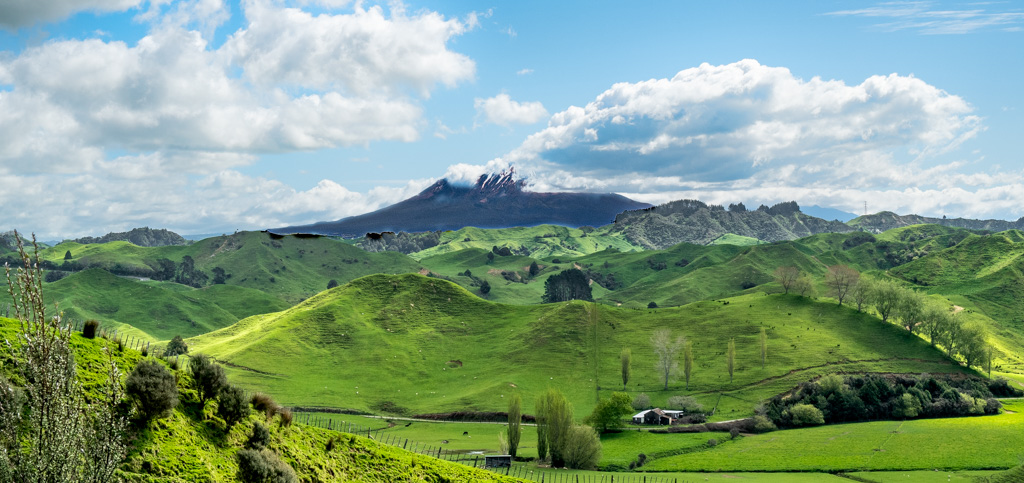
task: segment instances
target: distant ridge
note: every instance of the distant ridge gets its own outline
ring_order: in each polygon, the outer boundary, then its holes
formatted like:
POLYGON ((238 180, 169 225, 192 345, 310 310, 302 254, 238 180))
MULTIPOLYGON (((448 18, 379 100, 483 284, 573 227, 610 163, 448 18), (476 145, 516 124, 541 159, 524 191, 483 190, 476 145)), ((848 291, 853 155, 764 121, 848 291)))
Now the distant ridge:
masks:
POLYGON ((701 245, 708 245, 723 235, 730 234, 771 242, 797 239, 815 234, 831 232, 840 233, 855 231, 854 227, 838 221, 828 221, 802 213, 798 204, 792 201, 777 204, 771 207, 761 205, 757 210, 749 210, 741 203, 730 205, 727 209, 719 205, 708 205, 698 200, 679 200, 649 208, 624 212, 616 217, 614 230, 623 233, 629 242, 651 249, 661 249, 683 242, 701 245))
POLYGON ((576 227, 589 225, 598 226, 609 224, 620 212, 651 206, 616 194, 566 193, 540 193, 523 191, 525 180, 515 178, 514 170, 482 176, 472 186, 457 186, 443 178, 411 198, 376 211, 335 221, 268 230, 277 234, 307 233, 353 238, 362 237, 369 233, 396 232, 421 232, 443 230, 455 230, 469 226, 481 228, 502 228, 548 224, 576 227))
POLYGON ((100 244, 115 241, 126 241, 141 247, 179 246, 188 244, 188 240, 174 232, 164 229, 152 229, 148 227, 135 228, 127 232, 115 232, 109 233, 100 237, 85 237, 72 240, 77 243, 84 244, 100 244))
POLYGON ((997 232, 1015 229, 1024 231, 1024 216, 1015 221, 999 220, 992 219, 982 220, 959 218, 936 218, 917 215, 901 215, 888 211, 858 217, 848 222, 850 226, 874 233, 880 233, 890 229, 919 224, 931 224, 975 230, 984 230, 997 232))

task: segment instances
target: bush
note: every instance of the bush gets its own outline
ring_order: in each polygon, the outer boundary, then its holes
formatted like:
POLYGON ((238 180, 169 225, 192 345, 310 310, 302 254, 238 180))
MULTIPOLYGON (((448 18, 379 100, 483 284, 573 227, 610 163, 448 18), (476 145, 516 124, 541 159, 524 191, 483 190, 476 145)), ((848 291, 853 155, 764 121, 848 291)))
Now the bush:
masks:
POLYGON ((227 380, 222 368, 207 356, 202 354, 198 354, 190 357, 190 363, 189 368, 193 379, 199 394, 201 403, 205 404, 206 401, 215 397, 227 386, 227 380))
POLYGON ((666 407, 672 409, 683 410, 689 413, 696 413, 703 412, 703 406, 690 396, 682 396, 678 395, 669 397, 666 404, 666 407))
POLYGON ((83 337, 90 339, 95 339, 99 326, 99 322, 94 319, 90 319, 85 322, 83 326, 82 333, 83 337))
POLYGON ((278 404, 273 399, 270 395, 262 393, 255 393, 251 398, 251 403, 254 409, 259 412, 263 412, 268 422, 276 414, 279 408, 278 404))
POLYGON ((218 402, 217 415, 223 419, 228 431, 237 423, 250 415, 250 408, 248 403, 245 399, 244 393, 242 389, 235 386, 226 386, 221 389, 218 396, 218 402))
POLYGON ((575 425, 570 427, 566 437, 565 446, 562 454, 566 467, 576 469, 591 469, 595 468, 601 456, 601 444, 597 432, 589 426, 575 425))
POLYGON ((718 439, 712 438, 708 440, 707 445, 710 447, 714 447, 718 445, 719 443, 718 439))
POLYGON ((266 425, 259 422, 256 422, 253 427, 252 431, 245 445, 246 448, 253 449, 262 449, 267 447, 270 442, 270 432, 266 425))
POLYGON ((336 279, 331 279, 327 284, 327 288, 328 290, 334 288, 338 286, 339 284, 336 279))
POLYGON ((647 306, 648 309, 654 309, 658 308, 657 302, 651 301, 647 306))
POLYGON ((279 420, 279 427, 288 427, 292 425, 293 419, 293 415, 291 411, 287 408, 279 408, 278 413, 280 417, 279 420))
POLYGON ((651 405, 649 396, 644 393, 641 393, 634 398, 631 404, 632 407, 637 410, 642 410, 651 407, 651 405))
POLYGON ((789 411, 791 418, 791 423, 795 426, 804 426, 825 424, 822 412, 817 408, 808 404, 799 404, 792 406, 789 411))
POLYGON ((148 421, 156 417, 169 414, 178 404, 178 393, 175 377, 166 367, 158 362, 150 360, 143 360, 137 364, 126 380, 126 394, 143 420, 148 421))
POLYGON ((188 347, 180 335, 177 335, 170 341, 165 349, 163 356, 166 357, 172 357, 188 353, 188 347))
POLYGON ((741 429, 733 427, 729 432, 731 440, 732 439, 734 439, 740 436, 740 430, 741 429))
POLYGON ((771 420, 766 417, 762 415, 757 415, 753 417, 755 422, 754 429, 756 432, 761 433, 772 431, 777 429, 775 425, 771 420))
POLYGON ((239 480, 245 483, 297 483, 299 480, 290 465, 283 461, 274 453, 268 450, 242 449, 235 454, 238 461, 238 471, 237 476, 239 480))

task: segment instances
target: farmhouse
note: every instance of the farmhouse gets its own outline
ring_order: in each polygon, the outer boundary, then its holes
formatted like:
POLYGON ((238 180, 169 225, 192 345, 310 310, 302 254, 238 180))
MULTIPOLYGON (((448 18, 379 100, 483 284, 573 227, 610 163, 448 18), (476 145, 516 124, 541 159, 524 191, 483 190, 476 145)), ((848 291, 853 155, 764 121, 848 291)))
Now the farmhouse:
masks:
POLYGON ((683 411, 667 410, 668 411, 658 408, 642 411, 633 416, 632 419, 633 423, 638 424, 665 425, 671 425, 678 418, 682 415, 683 411))

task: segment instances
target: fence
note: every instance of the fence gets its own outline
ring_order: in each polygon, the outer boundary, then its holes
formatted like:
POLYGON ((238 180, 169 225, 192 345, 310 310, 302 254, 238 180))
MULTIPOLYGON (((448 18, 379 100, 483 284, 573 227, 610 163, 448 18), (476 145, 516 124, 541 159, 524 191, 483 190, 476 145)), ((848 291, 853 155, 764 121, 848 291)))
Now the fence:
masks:
POLYGON ((397 447, 418 454, 486 470, 511 477, 542 483, 688 483, 673 477, 665 477, 649 474, 602 474, 595 472, 584 474, 568 470, 534 468, 525 464, 514 464, 508 467, 498 468, 484 468, 484 455, 450 450, 437 446, 419 443, 388 432, 386 427, 376 429, 346 421, 336 421, 329 417, 309 412, 302 412, 295 420, 300 423, 320 428, 364 436, 373 439, 379 443, 397 447))

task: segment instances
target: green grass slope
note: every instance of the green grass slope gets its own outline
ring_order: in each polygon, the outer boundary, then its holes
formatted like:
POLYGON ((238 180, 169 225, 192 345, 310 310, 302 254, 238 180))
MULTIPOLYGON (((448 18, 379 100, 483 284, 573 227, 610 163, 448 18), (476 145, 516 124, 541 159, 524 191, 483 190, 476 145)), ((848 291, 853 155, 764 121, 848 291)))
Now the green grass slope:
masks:
POLYGON ((700 302, 677 308, 652 310, 624 309, 577 302, 529 306, 504 305, 481 300, 453 283, 416 275, 385 276, 377 274, 319 294, 286 311, 247 318, 232 326, 188 340, 190 347, 226 362, 234 379, 251 389, 272 392, 288 405, 338 407, 411 414, 460 410, 503 410, 512 391, 523 394, 525 408, 533 408, 534 398, 548 387, 558 387, 570 397, 580 417, 590 412, 597 398, 620 388, 618 352, 624 346, 632 348, 634 356, 629 393, 649 392, 655 404, 662 404, 672 394, 692 394, 709 407, 719 406, 718 420, 749 415, 756 402, 827 372, 955 372, 964 370, 919 339, 863 313, 795 296, 749 294, 718 302, 700 302), (696 362, 689 392, 678 379, 671 382, 669 391, 662 391, 649 341, 651 333, 660 327, 692 340, 696 362), (732 383, 726 373, 725 346, 730 337, 737 340, 737 370, 732 383), (761 327, 766 327, 769 338, 768 365, 762 370, 757 340, 761 327))
POLYGON ((624 251, 641 250, 640 246, 629 243, 620 233, 610 233, 608 227, 593 229, 570 228, 553 225, 542 225, 533 227, 520 227, 497 229, 484 229, 469 227, 442 233, 440 243, 436 246, 411 254, 416 260, 470 248, 489 250, 494 246, 507 246, 515 253, 538 258, 561 257, 576 257, 612 248, 624 251))
MULTIPOLYGON (((255 413, 226 432, 224 422, 215 415, 215 402, 201 407, 189 376, 183 371, 177 371, 180 405, 168 417, 156 420, 143 428, 133 428, 127 457, 117 474, 127 482, 165 483, 234 482, 238 467, 235 453, 244 446, 255 423, 264 421, 263 413, 255 413)), ((462 482, 514 482, 519 480, 409 452, 355 435, 342 435, 329 451, 326 442, 340 433, 296 423, 288 427, 282 427, 270 420, 271 438, 268 446, 293 468, 301 481, 356 481, 372 483, 435 481, 462 482)), ((79 368, 78 372, 88 394, 99 390, 106 378, 104 346, 111 351, 122 373, 127 375, 143 357, 135 350, 117 351, 114 343, 101 339, 86 339, 74 333, 71 342, 79 368)), ((0 339, 15 340, 18 321, 0 318, 0 339)), ((0 346, 0 360, 7 361, 11 356, 6 343, 0 346)), ((14 364, 2 364, 0 375, 8 376, 14 364)))

